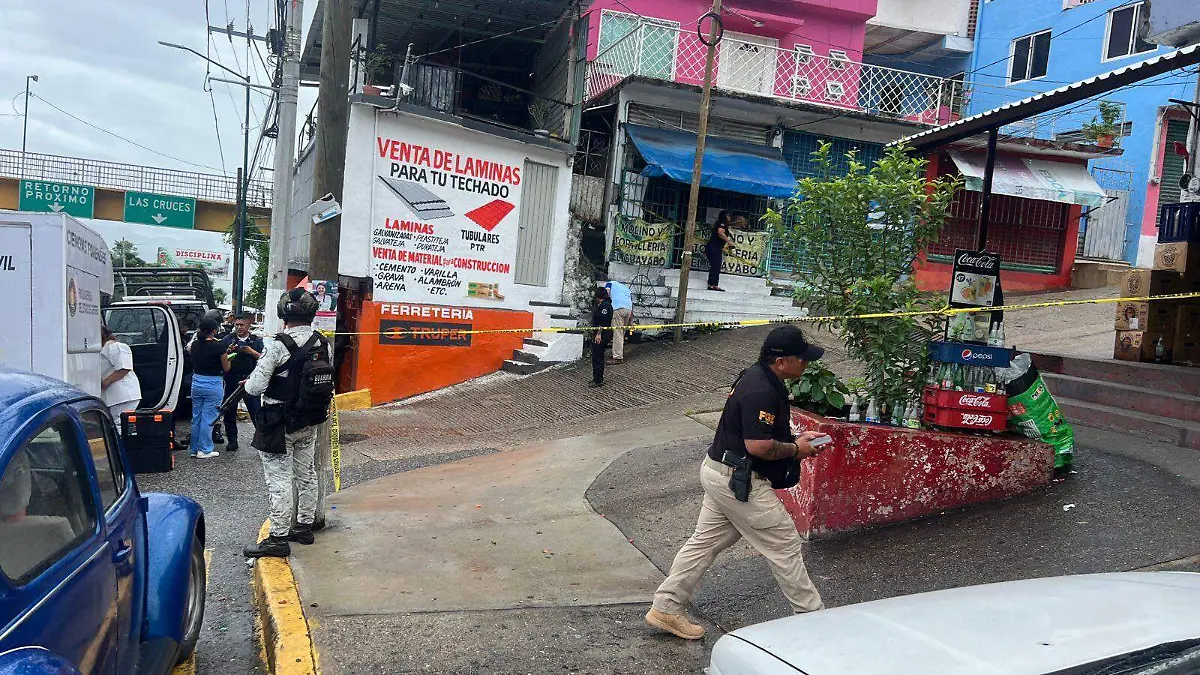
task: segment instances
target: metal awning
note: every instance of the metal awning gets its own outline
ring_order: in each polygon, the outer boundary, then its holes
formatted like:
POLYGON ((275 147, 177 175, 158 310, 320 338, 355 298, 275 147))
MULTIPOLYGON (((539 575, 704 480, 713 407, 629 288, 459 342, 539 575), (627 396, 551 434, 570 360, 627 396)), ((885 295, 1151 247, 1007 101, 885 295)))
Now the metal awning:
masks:
MULTIPOLYGON (((706 141, 700 186, 747 194, 778 198, 793 196, 797 183, 779 149, 710 136, 706 141)), ((685 184, 691 184, 698 136, 691 133, 627 124, 625 128, 647 165, 642 174, 648 176, 663 176, 685 184)))
MULTIPOLYGON (((1084 165, 1008 156, 996 156, 992 192, 1021 198, 1050 201, 1093 207, 1098 207, 1107 201, 1105 193, 1087 171, 1084 165)), ((986 156, 982 153, 951 152, 950 156, 965 178, 965 188, 982 193, 985 173, 986 156)))
POLYGON ((1015 102, 892 142, 889 146, 904 144, 912 146, 916 152, 921 153, 1025 119, 1161 74, 1200 63, 1200 43, 1152 58, 1015 102))

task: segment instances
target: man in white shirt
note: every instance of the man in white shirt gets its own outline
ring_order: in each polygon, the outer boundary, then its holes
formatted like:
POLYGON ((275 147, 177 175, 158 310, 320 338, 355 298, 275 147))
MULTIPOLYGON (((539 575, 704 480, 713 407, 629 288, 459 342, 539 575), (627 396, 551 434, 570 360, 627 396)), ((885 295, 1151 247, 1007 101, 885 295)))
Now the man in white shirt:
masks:
POLYGON ((101 383, 102 397, 115 423, 119 425, 121 412, 137 410, 142 397, 139 380, 133 370, 133 357, 129 346, 119 341, 107 326, 102 326, 102 345, 101 352, 102 378, 101 383))

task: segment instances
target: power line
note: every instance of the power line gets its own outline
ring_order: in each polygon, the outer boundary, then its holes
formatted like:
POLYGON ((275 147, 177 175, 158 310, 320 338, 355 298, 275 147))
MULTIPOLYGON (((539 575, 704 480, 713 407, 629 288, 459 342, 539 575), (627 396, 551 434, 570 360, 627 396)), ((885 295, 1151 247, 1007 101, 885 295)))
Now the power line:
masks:
POLYGON ((191 166, 217 171, 222 170, 206 165, 200 164, 167 154, 159 151, 98 126, 64 110, 36 93, 31 92, 30 96, 38 99, 52 108, 76 121, 101 132, 159 156, 164 157, 191 166))
POLYGON ((209 95, 212 108, 214 124, 219 152, 221 159, 223 175, 228 175, 226 159, 224 155, 217 112, 215 104, 215 99, 211 87, 206 87, 209 95))

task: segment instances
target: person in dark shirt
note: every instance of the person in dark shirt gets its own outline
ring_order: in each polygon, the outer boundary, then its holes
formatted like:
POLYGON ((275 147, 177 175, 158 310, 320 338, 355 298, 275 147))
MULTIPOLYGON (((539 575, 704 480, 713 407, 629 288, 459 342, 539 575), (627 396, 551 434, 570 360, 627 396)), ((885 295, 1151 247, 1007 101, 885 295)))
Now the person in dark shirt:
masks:
POLYGON ((710 238, 705 247, 705 254, 709 263, 708 290, 723 291, 718 285, 723 261, 723 253, 730 240, 729 230, 731 217, 730 211, 721 211, 715 224, 710 238))
MULTIPOLYGON (((253 315, 247 312, 238 317, 233 323, 233 332, 222 340, 230 366, 224 377, 224 396, 227 401, 238 389, 241 382, 249 378, 264 350, 263 339, 250 333, 253 322, 253 315)), ((226 450, 230 452, 238 451, 239 439, 237 427, 238 403, 244 401, 252 422, 257 418, 260 402, 259 397, 248 395, 243 390, 236 400, 231 401, 224 412, 224 420, 225 433, 228 440, 226 450)))
POLYGON ((592 364, 593 380, 589 387, 603 387, 603 381, 605 365, 605 350, 612 336, 612 330, 604 330, 611 327, 613 315, 613 307, 607 288, 601 286, 596 288, 595 295, 595 304, 592 316, 592 326, 596 328, 592 346, 592 364))
POLYGON ((192 420, 190 453, 192 457, 204 459, 218 456, 213 444, 212 428, 216 422, 224 388, 224 374, 231 368, 225 344, 216 337, 220 325, 214 319, 206 317, 200 321, 196 336, 189 348, 193 371, 192 382, 192 420))
POLYGON ((699 639, 705 634, 702 626, 689 622, 684 609, 718 553, 744 537, 765 559, 795 613, 819 610, 825 607, 805 568, 801 552, 802 539, 774 489, 794 486, 799 480, 799 461, 820 452, 808 442, 820 436, 821 432, 805 432, 798 438, 791 433, 789 402, 784 380, 800 378, 809 363, 822 357, 823 349, 808 344, 798 326, 784 325, 773 329, 762 346, 758 363, 745 370, 734 385, 723 410, 712 444, 701 466, 701 480, 704 496, 695 532, 678 553, 645 618, 647 624, 686 639, 699 639), (732 489, 734 466, 751 459, 750 487, 744 501, 732 489))

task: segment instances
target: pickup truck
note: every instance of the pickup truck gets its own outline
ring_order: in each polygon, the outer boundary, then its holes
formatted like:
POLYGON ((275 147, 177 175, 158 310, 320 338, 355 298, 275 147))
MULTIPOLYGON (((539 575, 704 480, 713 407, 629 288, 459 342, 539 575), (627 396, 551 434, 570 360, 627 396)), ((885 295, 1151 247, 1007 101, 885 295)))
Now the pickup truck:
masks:
POLYGON ((203 620, 206 588, 205 523, 202 508, 190 498, 165 494, 141 494, 109 412, 100 400, 64 382, 44 376, 0 368, 0 675, 162 675, 194 651, 203 620))

